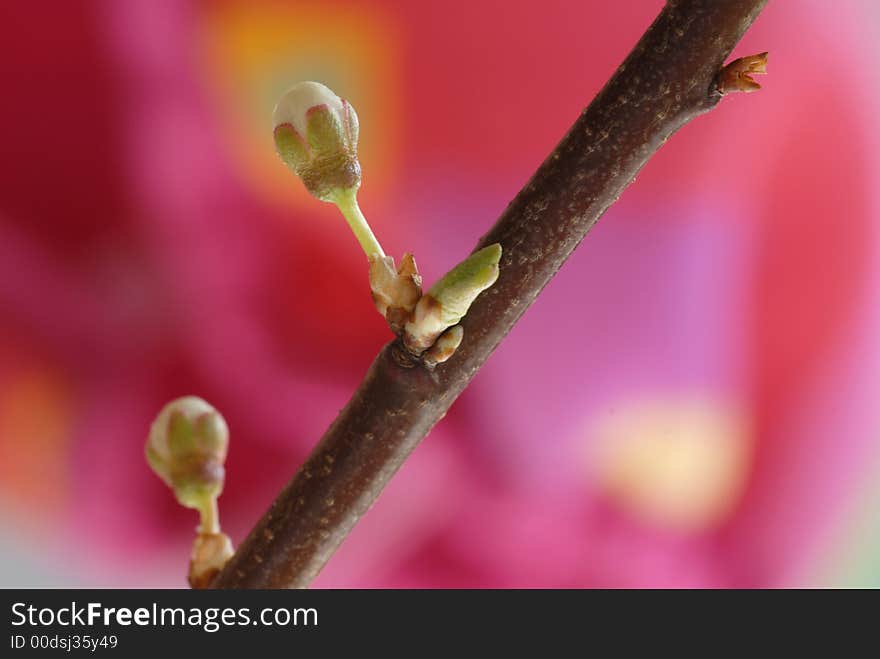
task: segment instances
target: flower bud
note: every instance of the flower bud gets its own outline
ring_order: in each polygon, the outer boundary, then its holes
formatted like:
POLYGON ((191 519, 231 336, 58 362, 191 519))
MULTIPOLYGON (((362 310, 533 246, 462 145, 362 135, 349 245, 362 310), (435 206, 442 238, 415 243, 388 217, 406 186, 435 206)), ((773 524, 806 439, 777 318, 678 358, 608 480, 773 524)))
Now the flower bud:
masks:
POLYGON ((276 149, 282 159, 303 181, 309 192, 320 200, 334 202, 343 191, 357 191, 361 181, 361 171, 357 156, 357 149, 359 125, 357 115, 353 107, 321 83, 307 81, 298 83, 284 94, 274 109, 273 118, 276 149))
POLYGON ((500 244, 496 243, 474 253, 444 276, 420 299, 415 308, 412 320, 405 325, 404 342, 408 350, 415 354, 420 354, 433 345, 439 336, 448 328, 459 323, 477 296, 497 280, 502 249, 500 244))
POLYGON ((193 395, 173 400, 163 408, 151 426, 145 449, 147 460, 154 471, 174 492, 179 502, 186 507, 195 508, 210 515, 210 508, 216 505, 215 499, 222 491, 225 473, 223 465, 226 457, 228 444, 228 428, 222 416, 207 402, 193 395))

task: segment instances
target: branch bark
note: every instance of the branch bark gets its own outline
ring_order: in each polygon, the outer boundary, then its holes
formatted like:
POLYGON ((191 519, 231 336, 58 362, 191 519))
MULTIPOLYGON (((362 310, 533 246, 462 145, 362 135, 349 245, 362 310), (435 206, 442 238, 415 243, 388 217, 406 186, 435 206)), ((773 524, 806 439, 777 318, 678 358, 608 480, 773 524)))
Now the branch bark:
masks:
POLYGON ((475 248, 498 242, 504 247, 498 282, 478 298, 463 321, 465 339, 452 358, 432 371, 408 357, 396 340, 380 351, 357 391, 308 458, 212 584, 219 588, 306 588, 411 452, 442 416, 606 209, 613 204, 651 156, 678 128, 717 105, 724 92, 717 84, 724 60, 763 8, 767 0, 670 0, 622 65, 475 248))

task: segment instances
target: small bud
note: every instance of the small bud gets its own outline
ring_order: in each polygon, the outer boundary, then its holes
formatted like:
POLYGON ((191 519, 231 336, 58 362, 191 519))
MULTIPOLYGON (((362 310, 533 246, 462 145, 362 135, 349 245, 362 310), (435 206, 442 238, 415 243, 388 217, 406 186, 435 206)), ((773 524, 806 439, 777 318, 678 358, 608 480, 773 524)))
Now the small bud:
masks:
POLYGON ((357 155, 359 128, 357 115, 353 107, 325 86, 316 82, 300 82, 289 89, 277 104, 273 114, 275 147, 284 162, 300 177, 311 194, 321 200, 337 204, 369 260, 376 255, 383 257, 384 251, 372 232, 357 203, 357 192, 361 183, 361 170, 357 155))
POLYGON ((741 92, 750 93, 761 89, 761 85, 753 79, 751 75, 762 75, 767 73, 768 52, 739 58, 726 65, 717 76, 715 82, 715 89, 722 95, 732 92, 741 92))
POLYGON ((145 449, 148 462, 157 475, 172 488, 179 502, 186 507, 198 509, 200 516, 200 523, 192 552, 189 569, 189 583, 194 588, 206 588, 233 554, 232 542, 220 529, 217 499, 223 488, 225 472, 223 467, 228 447, 228 430, 225 420, 210 404, 198 397, 188 396, 174 400, 163 407, 151 426, 145 449))
POLYGON ((215 577, 222 569, 234 553, 233 547, 230 538, 222 532, 215 533, 199 533, 194 541, 191 556, 188 579, 191 587, 195 589, 201 589, 208 588, 215 577))
POLYGON ((419 300, 414 311, 412 320, 405 325, 404 343, 409 351, 415 354, 420 354, 432 346, 443 331, 459 322, 464 317, 472 303, 480 293, 494 284, 499 274, 499 264, 502 252, 501 244, 495 243, 474 253, 444 276, 419 300))
POLYGON ((432 366, 447 361, 455 352, 462 341, 464 332, 462 325, 456 325, 443 332, 433 345, 427 351, 424 356, 424 360, 427 365, 432 366))
POLYGON ((145 451, 148 462, 157 475, 173 490, 179 502, 186 507, 195 508, 210 514, 208 507, 215 505, 215 499, 222 491, 225 473, 223 465, 226 457, 228 444, 228 428, 222 416, 208 402, 193 396, 187 396, 171 402, 162 409, 150 429, 145 451))
POLYGON ((383 257, 375 256, 370 262, 370 283, 373 300, 378 311, 389 323, 393 331, 400 332, 410 317, 422 293, 422 281, 412 254, 406 253, 403 258, 399 268, 396 268, 393 257, 387 256, 383 257))
POLYGON ((276 106, 273 115, 275 144, 280 157, 303 181, 308 191, 320 200, 335 202, 335 198, 343 191, 357 190, 361 181, 361 171, 357 156, 357 145, 359 128, 357 114, 351 105, 320 83, 307 81, 296 84, 285 93, 276 106))

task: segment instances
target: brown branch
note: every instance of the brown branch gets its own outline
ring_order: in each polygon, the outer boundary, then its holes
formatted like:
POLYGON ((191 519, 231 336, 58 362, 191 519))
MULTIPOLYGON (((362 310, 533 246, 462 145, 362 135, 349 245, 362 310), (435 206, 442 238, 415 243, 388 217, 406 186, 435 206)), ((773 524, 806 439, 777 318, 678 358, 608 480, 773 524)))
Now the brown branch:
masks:
POLYGON ((383 347, 357 391, 305 462, 212 585, 223 588, 305 587, 310 583, 411 452, 437 422, 598 219, 619 196, 651 156, 679 127, 715 106, 727 90, 717 84, 724 60, 763 8, 767 0, 670 0, 629 56, 476 248, 498 242, 504 247, 498 282, 476 300, 464 320, 464 341, 452 358, 432 371, 406 357, 396 341, 383 347))

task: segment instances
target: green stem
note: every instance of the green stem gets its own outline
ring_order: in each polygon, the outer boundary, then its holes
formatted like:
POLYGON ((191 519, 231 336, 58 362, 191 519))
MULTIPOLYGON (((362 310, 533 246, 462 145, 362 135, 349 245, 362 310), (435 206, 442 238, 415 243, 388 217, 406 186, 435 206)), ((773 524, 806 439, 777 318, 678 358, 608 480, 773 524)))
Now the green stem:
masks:
POLYGON ((376 255, 384 257, 384 252, 361 211, 357 202, 356 190, 352 189, 341 190, 335 195, 333 200, 345 218, 355 235, 362 248, 369 259, 376 255))
POLYGON ((209 497, 199 509, 200 515, 200 523, 199 532, 205 534, 215 534, 220 532, 218 505, 216 497, 209 497))

